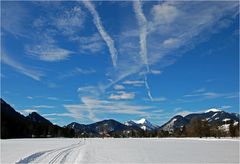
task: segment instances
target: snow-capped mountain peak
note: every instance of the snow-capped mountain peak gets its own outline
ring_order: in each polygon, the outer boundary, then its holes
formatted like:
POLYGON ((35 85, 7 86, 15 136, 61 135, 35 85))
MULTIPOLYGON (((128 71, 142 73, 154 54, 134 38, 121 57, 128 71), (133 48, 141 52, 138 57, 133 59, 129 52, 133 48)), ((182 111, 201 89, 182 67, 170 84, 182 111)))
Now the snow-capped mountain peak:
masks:
POLYGON ((130 126, 137 126, 144 130, 152 130, 158 127, 159 126, 154 125, 151 123, 146 119, 144 118, 139 119, 141 120, 130 120, 124 123, 125 125, 130 126))
POLYGON ((144 124, 149 122, 144 118, 139 119, 141 120, 135 120, 134 122, 137 124, 144 124))
POLYGON ((212 112, 221 112, 221 110, 215 108, 211 108, 211 109, 205 111, 205 113, 212 112))

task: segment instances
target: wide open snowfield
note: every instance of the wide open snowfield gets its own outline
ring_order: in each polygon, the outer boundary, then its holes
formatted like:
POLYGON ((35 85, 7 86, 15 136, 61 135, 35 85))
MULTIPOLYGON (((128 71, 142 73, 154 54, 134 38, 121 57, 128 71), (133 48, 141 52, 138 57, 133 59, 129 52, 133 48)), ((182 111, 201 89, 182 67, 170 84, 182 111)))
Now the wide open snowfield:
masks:
POLYGON ((240 139, 200 139, 186 138, 182 139, 178 138, 147 138, 135 139, 131 138, 127 139, 103 139, 99 138, 93 139, 72 139, 59 138, 55 139, 17 139, 1 140, 1 163, 69 163, 113 163, 239 163, 239 149, 240 139))

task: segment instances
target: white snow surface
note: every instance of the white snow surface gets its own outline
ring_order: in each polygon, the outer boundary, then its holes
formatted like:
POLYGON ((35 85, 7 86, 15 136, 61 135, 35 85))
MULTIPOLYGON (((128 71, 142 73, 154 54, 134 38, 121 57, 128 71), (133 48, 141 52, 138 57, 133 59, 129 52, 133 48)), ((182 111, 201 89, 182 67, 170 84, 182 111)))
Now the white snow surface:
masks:
POLYGON ((187 138, 127 138, 121 139, 107 138, 79 139, 17 139, 1 140, 1 164, 16 163, 84 163, 239 163, 239 149, 240 139, 209 139, 187 138))
POLYGON ((226 118, 222 120, 223 122, 230 121, 232 119, 228 118, 226 118))

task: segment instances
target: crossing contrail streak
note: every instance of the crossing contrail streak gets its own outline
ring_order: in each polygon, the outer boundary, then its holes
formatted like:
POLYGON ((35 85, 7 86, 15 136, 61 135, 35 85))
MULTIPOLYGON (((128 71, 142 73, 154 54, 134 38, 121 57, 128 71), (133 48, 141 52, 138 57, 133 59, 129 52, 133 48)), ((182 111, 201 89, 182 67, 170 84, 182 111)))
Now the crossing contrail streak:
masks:
POLYGON ((144 80, 145 86, 147 90, 148 98, 149 96, 150 100, 153 100, 153 98, 151 94, 150 88, 147 81, 147 77, 145 73, 144 78, 144 80))
POLYGON ((95 8, 94 4, 93 4, 89 1, 83 1, 83 3, 85 6, 90 12, 92 14, 94 23, 100 34, 103 39, 106 43, 109 49, 109 53, 110 51, 113 66, 116 67, 117 63, 117 51, 115 47, 114 42, 113 40, 105 30, 102 24, 101 19, 95 8))

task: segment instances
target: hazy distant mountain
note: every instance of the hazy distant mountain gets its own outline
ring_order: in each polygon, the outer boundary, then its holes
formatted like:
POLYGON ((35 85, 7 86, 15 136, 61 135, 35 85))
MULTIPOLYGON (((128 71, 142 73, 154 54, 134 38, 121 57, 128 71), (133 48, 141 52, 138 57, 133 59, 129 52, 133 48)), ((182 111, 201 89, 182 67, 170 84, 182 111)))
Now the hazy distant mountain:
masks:
POLYGON ((159 127, 160 126, 154 125, 146 119, 144 118, 143 118, 139 120, 130 120, 124 123, 125 125, 130 126, 137 126, 144 130, 144 131, 148 130, 149 131, 153 130, 159 127))

